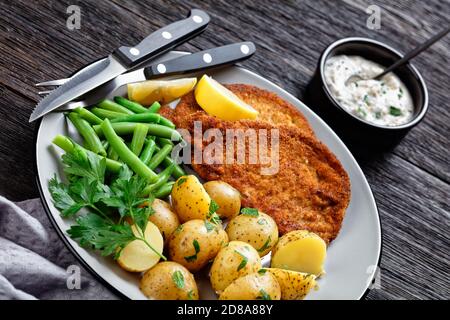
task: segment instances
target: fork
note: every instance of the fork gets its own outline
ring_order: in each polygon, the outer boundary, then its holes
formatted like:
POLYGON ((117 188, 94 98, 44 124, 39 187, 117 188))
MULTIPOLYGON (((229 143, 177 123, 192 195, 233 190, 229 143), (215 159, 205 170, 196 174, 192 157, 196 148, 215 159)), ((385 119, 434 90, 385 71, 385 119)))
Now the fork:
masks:
MULTIPOLYGON (((35 87, 56 87, 52 89, 55 89, 59 86, 62 85, 68 81, 73 77, 77 75, 80 70, 84 71, 88 70, 93 67, 97 64, 101 63, 106 58, 102 58, 96 61, 86 67, 84 67, 70 76, 69 78, 65 78, 54 80, 37 83, 36 82, 35 87)), ((39 90, 38 95, 45 95, 51 92, 53 90, 43 90, 45 91, 40 91, 39 90)))
MULTIPOLYGON (((212 68, 216 68, 230 65, 248 58, 253 55, 256 49, 252 42, 240 42, 197 52, 166 61, 153 64, 147 67, 135 70, 121 75, 109 81, 84 95, 81 100, 71 102, 60 108, 62 111, 74 109, 78 107, 87 107, 95 104, 112 94, 118 88, 129 83, 137 82, 151 79, 200 71, 212 68)), ((60 85, 70 79, 60 79, 56 80, 38 83, 36 86, 55 86, 60 85)), ((40 93, 48 93, 48 91, 41 91, 40 93)))

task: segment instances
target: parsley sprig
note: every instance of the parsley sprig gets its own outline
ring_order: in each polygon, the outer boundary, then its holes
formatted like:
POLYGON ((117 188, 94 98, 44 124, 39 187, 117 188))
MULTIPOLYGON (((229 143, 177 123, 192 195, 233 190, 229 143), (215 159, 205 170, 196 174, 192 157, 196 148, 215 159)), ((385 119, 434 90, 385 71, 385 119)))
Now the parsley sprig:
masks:
POLYGON ((60 210, 62 217, 73 217, 80 213, 74 224, 67 232, 73 238, 78 240, 82 246, 91 247, 100 251, 103 256, 113 255, 117 259, 124 247, 132 241, 137 240, 143 241, 148 247, 163 259, 167 260, 164 256, 157 252, 145 238, 144 232, 148 222, 148 218, 153 212, 150 205, 154 199, 153 195, 144 197, 140 193, 147 184, 146 180, 134 174, 127 166, 123 165, 117 176, 111 177, 109 185, 105 183, 106 159, 101 157, 74 144, 74 149, 69 153, 63 155, 62 160, 64 167, 64 171, 68 177, 68 183, 64 183, 57 180, 56 176, 49 181, 49 190, 56 208, 60 210), (131 224, 135 224, 138 235, 131 229, 131 224), (87 213, 81 214, 81 209, 85 209, 87 213))

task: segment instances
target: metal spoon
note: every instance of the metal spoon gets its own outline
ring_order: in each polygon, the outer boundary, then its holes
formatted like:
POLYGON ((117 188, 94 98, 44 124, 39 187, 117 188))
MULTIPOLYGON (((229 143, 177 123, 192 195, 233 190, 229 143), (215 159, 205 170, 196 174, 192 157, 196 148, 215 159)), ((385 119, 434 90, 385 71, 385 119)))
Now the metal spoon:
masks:
POLYGON ((346 81, 346 85, 349 85, 357 81, 364 80, 369 80, 373 79, 376 80, 380 80, 383 76, 401 66, 405 64, 410 60, 439 40, 443 37, 450 32, 450 26, 446 29, 445 29, 406 54, 403 58, 397 61, 386 69, 381 73, 372 78, 364 79, 358 75, 353 75, 346 81))

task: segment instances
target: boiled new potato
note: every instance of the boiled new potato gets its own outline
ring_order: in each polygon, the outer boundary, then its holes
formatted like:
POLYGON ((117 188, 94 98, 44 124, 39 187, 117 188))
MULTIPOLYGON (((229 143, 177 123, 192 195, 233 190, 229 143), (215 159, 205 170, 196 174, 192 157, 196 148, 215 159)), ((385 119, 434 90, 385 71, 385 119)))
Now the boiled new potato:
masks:
POLYGON ((168 251, 170 260, 177 262, 184 266, 189 270, 193 272, 197 271, 204 267, 210 260, 214 258, 222 247, 228 243, 228 237, 226 233, 222 228, 221 224, 214 225, 210 221, 195 219, 197 220, 191 220, 181 225, 174 231, 170 237, 168 245, 168 251))
POLYGON ((281 296, 281 291, 280 286, 275 277, 271 273, 267 272, 262 273, 256 272, 239 278, 232 282, 219 296, 219 300, 280 300, 281 296))
POLYGON ((159 263, 151 269, 146 272, 140 282, 140 289, 149 299, 160 300, 198 300, 199 298, 198 289, 194 277, 186 268, 179 264, 171 261, 168 261, 159 263))
MULTIPOLYGON (((127 245, 121 252, 117 260, 118 264, 124 269, 131 272, 142 272, 148 270, 160 261, 160 256, 151 249, 141 240, 134 240, 127 245)), ((144 234, 145 240, 160 254, 162 254, 164 244, 162 235, 156 225, 151 222, 148 222, 144 234)), ((142 237, 139 227, 132 225, 131 227, 134 234, 138 237, 142 237)))
POLYGON ((316 284, 316 275, 308 274, 290 270, 279 269, 275 268, 267 268, 260 271, 261 272, 265 271, 273 275, 279 283, 281 291, 281 300, 302 300, 316 284))
POLYGON ((198 178, 193 175, 187 175, 179 178, 174 185, 171 193, 172 205, 181 222, 184 222, 195 219, 199 219, 203 220, 208 218, 209 208, 211 200, 208 194, 198 179, 198 178))
POLYGON ((319 277, 324 271, 323 267, 326 257, 326 244, 324 240, 314 233, 304 230, 294 230, 282 236, 272 251, 271 267, 284 269, 313 274, 319 277))
POLYGON ((154 200, 151 206, 154 212, 149 218, 149 222, 150 221, 156 225, 162 234, 164 240, 167 245, 167 243, 169 238, 172 233, 180 224, 178 217, 171 207, 168 203, 162 200, 158 199, 154 199, 154 200))
POLYGON ((210 271, 210 279, 213 289, 219 294, 235 280, 245 275, 257 272, 261 267, 261 260, 257 251, 250 245, 241 241, 230 241, 227 246, 221 249, 215 258, 210 271))
POLYGON ((240 194, 237 190, 227 183, 222 181, 209 181, 203 185, 206 191, 213 200, 218 204, 219 208, 216 212, 222 218, 226 218, 231 219, 238 215, 240 211, 241 205, 241 198, 240 194))
POLYGON ((227 233, 230 241, 236 240, 248 243, 256 249, 261 257, 268 253, 278 241, 278 229, 274 220, 265 213, 259 212, 255 209, 251 209, 251 215, 245 213, 245 212, 237 216, 230 221, 226 228, 227 233))

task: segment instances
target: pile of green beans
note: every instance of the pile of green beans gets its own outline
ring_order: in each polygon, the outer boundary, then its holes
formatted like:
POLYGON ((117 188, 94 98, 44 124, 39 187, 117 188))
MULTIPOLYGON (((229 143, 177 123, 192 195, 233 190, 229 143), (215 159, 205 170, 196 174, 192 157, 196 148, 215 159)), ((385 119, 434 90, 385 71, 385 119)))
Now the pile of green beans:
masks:
POLYGON ((54 138, 53 143, 69 154, 77 146, 106 159, 106 170, 114 174, 119 172, 123 164, 127 165, 133 172, 147 180, 148 184, 142 192, 146 195, 152 194, 158 198, 164 198, 169 195, 175 180, 186 174, 182 167, 171 158, 171 152, 177 142, 181 141, 181 135, 175 130, 175 126, 170 120, 165 118, 158 113, 161 106, 157 101, 148 107, 122 97, 115 97, 114 100, 104 100, 90 108, 78 108, 71 112, 67 116, 84 140, 83 146, 79 145, 67 136, 59 135, 54 138))

